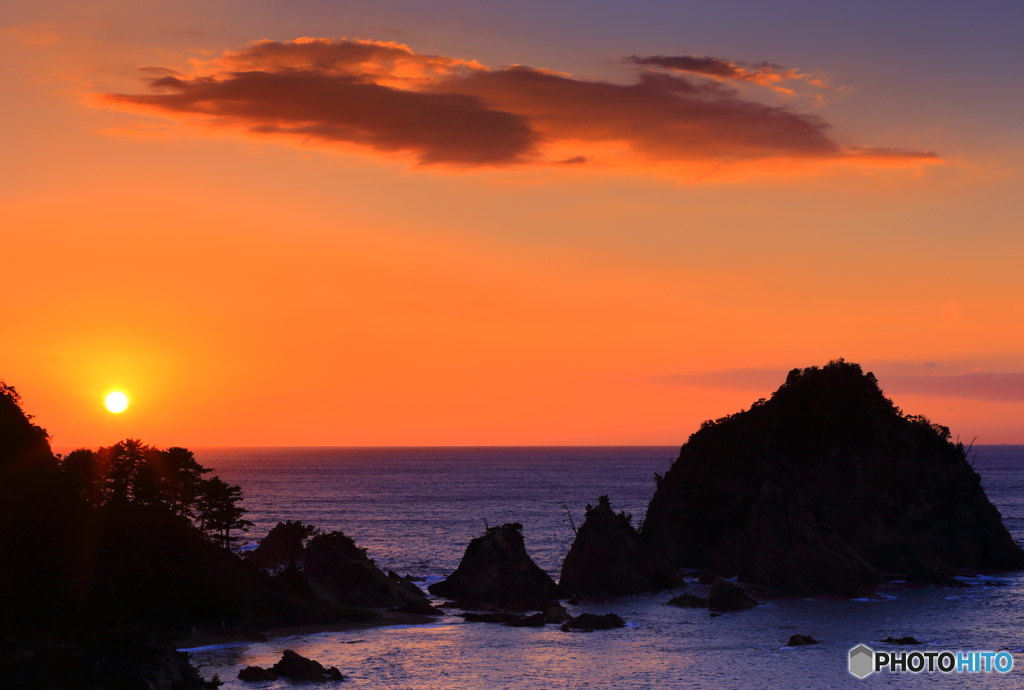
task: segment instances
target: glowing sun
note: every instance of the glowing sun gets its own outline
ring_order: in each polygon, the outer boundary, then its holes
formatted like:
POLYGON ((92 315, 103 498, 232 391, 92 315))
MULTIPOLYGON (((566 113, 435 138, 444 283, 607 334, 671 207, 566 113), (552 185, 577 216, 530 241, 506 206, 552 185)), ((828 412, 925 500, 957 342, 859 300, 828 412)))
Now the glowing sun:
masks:
POLYGON ((128 397, 124 393, 115 391, 106 396, 105 403, 106 407, 110 412, 117 413, 121 413, 128 407, 129 403, 128 397))

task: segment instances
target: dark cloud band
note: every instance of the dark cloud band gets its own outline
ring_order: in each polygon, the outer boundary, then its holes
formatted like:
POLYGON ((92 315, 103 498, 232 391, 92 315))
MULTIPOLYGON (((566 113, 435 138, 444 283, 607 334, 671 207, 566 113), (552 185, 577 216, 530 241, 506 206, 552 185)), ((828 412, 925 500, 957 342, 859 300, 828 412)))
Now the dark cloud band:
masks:
POLYGON ((819 118, 749 100, 723 82, 690 77, 682 72, 749 80, 777 69, 765 62, 753 71, 715 58, 631 58, 639 66, 659 65, 675 71, 642 70, 632 85, 588 80, 522 66, 494 69, 444 56, 418 55, 402 45, 365 41, 302 39, 291 42, 261 41, 199 66, 189 75, 149 69, 149 94, 108 94, 102 97, 106 104, 199 121, 213 127, 233 127, 257 135, 287 135, 309 142, 342 143, 380 152, 410 155, 422 164, 489 166, 570 161, 584 165, 599 158, 593 150, 604 146, 623 151, 625 157, 649 162, 720 161, 754 161, 772 159, 854 160, 879 157, 917 159, 935 157, 927 152, 885 151, 841 146, 828 135, 829 125, 819 118))

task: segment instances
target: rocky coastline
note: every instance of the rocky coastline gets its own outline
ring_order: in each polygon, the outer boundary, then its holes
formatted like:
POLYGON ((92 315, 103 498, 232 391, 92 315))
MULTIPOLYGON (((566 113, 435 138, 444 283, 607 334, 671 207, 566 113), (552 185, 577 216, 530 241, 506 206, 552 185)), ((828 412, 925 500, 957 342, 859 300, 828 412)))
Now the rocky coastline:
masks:
MULTIPOLYGON (((559 626, 567 632, 613 629, 626 624, 617 614, 572 616, 562 602, 576 603, 576 597, 615 597, 665 591, 668 605, 719 612, 752 609, 764 598, 811 592, 857 597, 894 578, 949 587, 965 586, 956 576, 969 569, 1024 570, 1024 550, 1011 539, 967 459, 967 451, 945 428, 901 411, 885 397, 875 378, 841 359, 824 366, 794 370, 773 397, 736 414, 704 424, 682 447, 678 459, 657 483, 643 524, 634 526, 630 515, 615 511, 608 495, 589 505, 555 582, 526 552, 520 523, 488 527, 468 544, 459 566, 446 578, 423 589, 410 578, 383 571, 349 536, 293 521, 279 523, 246 555, 224 548, 230 536, 202 532, 173 501, 91 501, 86 486, 68 480, 68 463, 50 452, 45 431, 28 420, 10 386, 0 388, 0 520, 10 557, 0 567, 0 609, 9 623, 8 635, 0 638, 0 687, 112 687, 190 690, 217 687, 218 679, 203 679, 177 650, 312 632, 427 623, 448 610, 461 610, 463 620, 517 627, 559 626)), ((278 670, 249 670, 251 678, 290 677, 287 663, 278 670)), ((340 680, 345 669, 322 669, 325 678, 340 680)))

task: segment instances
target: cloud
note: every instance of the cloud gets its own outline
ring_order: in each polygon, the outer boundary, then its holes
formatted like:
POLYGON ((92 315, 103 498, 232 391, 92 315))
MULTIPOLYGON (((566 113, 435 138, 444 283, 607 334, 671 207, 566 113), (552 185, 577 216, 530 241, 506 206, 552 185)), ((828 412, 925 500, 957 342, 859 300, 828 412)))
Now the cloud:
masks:
POLYGON ((749 65, 720 59, 708 56, 700 57, 691 55, 681 56, 668 56, 660 55, 643 57, 634 55, 626 59, 626 62, 640 66, 657 67, 677 72, 696 74, 718 80, 728 80, 749 82, 788 94, 794 93, 792 86, 796 84, 823 89, 834 90, 822 78, 812 74, 802 73, 795 69, 786 69, 773 63, 765 62, 749 65))
POLYGON ((891 376, 879 381, 886 390, 893 393, 990 401, 1013 402, 1024 402, 1024 373, 1007 373, 979 372, 966 374, 943 376, 891 376))
POLYGON ((517 65, 495 70, 476 62, 435 55, 419 55, 402 44, 359 40, 300 39, 286 42, 260 41, 207 61, 193 61, 186 72, 146 67, 149 94, 105 94, 99 97, 104 105, 166 116, 216 130, 244 132, 247 136, 280 137, 306 145, 339 146, 411 158, 419 164, 472 167, 572 163, 571 167, 679 165, 693 162, 721 164, 777 160, 862 162, 938 160, 931 152, 896 151, 842 145, 828 136, 829 125, 820 118, 744 98, 726 80, 775 83, 791 74, 767 63, 748 69, 716 58, 630 58, 641 68, 634 83, 621 85, 517 65))
MULTIPOLYGON (((879 384, 887 394, 913 395, 1004 402, 1024 402, 1024 373, 975 372, 955 375, 878 375, 879 384)), ((694 374, 677 374, 652 377, 651 381, 658 384, 740 391, 765 394, 771 393, 785 381, 788 372, 780 370, 752 369, 731 369, 694 374)))

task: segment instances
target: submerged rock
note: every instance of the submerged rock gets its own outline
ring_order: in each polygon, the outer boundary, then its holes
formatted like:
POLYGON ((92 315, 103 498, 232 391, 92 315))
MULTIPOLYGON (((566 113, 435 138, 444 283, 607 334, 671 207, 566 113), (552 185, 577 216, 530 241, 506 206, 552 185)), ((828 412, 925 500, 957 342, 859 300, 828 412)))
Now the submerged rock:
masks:
POLYGON ((625 595, 681 586, 685 583, 663 557, 650 551, 641 541, 638 533, 631 524, 632 517, 624 512, 614 513, 609 499, 607 495, 599 497, 597 506, 587 506, 585 522, 578 531, 570 550, 563 563, 559 585, 564 592, 601 593, 625 595))
POLYGON ((674 566, 710 568, 723 575, 784 590, 816 589, 856 593, 881 583, 880 572, 922 575, 946 585, 959 568, 1024 569, 1024 551, 1012 540, 969 463, 962 445, 950 442, 949 430, 918 416, 906 415, 883 395, 874 376, 840 359, 821 368, 795 369, 770 399, 757 401, 751 409, 705 424, 687 441, 668 474, 660 481, 645 518, 641 539, 653 550, 663 552, 674 566))
POLYGON ((907 636, 898 638, 894 638, 890 636, 881 641, 884 643, 899 645, 921 645, 922 643, 912 636, 907 636))
POLYGON ((791 635, 786 645, 791 647, 796 646, 801 646, 817 644, 820 642, 809 635, 795 634, 791 635))
POLYGON ((625 623, 621 617, 614 613, 610 613, 602 615, 587 613, 583 613, 578 616, 574 617, 562 625, 561 630, 565 632, 576 631, 587 632, 597 630, 604 630, 625 627, 625 623))
POLYGON ((517 616, 515 620, 504 624, 507 626, 512 627, 543 627, 547 622, 543 613, 537 613, 529 616, 517 616))
POLYGON ((709 608, 709 599, 688 593, 684 593, 674 597, 667 602, 667 605, 676 606, 682 608, 709 608))
POLYGON ((520 618, 518 615, 509 613, 499 612, 494 612, 490 613, 465 613, 460 616, 467 622, 472 622, 493 623, 508 624, 514 622, 520 618))
POLYGON ((485 534, 471 541, 457 569, 446 580, 429 585, 428 590, 434 595, 471 602, 530 600, 550 600, 555 594, 557 586, 550 576, 538 567, 526 552, 520 524, 514 523, 487 529, 485 534))
POLYGON ((427 600, 423 600, 410 603, 392 610, 402 613, 417 615, 436 616, 444 615, 444 611, 432 605, 427 600))
POLYGON ((427 601, 426 597, 416 586, 406 582, 398 582, 385 575, 366 555, 365 549, 357 547, 352 539, 339 531, 315 536, 308 544, 305 566, 302 573, 303 578, 317 597, 334 604, 348 606, 392 607, 427 601))

